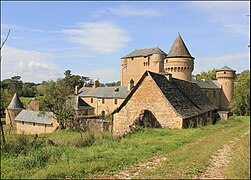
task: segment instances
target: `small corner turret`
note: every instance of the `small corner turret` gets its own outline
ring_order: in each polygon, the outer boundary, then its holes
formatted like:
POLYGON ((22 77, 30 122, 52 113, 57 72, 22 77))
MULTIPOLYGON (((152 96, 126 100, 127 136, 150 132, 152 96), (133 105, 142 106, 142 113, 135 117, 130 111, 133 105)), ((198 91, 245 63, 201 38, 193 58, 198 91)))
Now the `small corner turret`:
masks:
POLYGON ((19 98, 16 92, 13 96, 13 97, 9 105, 6 110, 6 124, 13 124, 14 122, 14 120, 19 113, 24 109, 23 104, 19 98))
POLYGON ((222 88, 221 95, 220 100, 221 98, 220 105, 220 110, 225 111, 230 111, 230 104, 233 100, 234 92, 234 80, 236 76, 235 73, 236 71, 232 69, 227 66, 225 66, 220 69, 217 69, 216 72, 216 76, 217 82, 221 84, 222 88))

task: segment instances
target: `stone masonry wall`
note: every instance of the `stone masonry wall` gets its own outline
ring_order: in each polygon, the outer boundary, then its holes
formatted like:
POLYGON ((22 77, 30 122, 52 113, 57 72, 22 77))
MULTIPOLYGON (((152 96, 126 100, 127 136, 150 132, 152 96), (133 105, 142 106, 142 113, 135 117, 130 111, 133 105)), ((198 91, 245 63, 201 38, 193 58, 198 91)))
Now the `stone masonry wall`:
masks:
POLYGON ((119 107, 120 105, 124 100, 125 99, 117 99, 117 104, 115 104, 115 100, 113 99, 105 99, 103 104, 102 102, 102 98, 92 98, 93 100, 93 102, 91 102, 91 97, 81 97, 83 100, 91 106, 94 107, 94 113, 95 115, 99 115, 102 114, 102 111, 105 111, 105 115, 106 114, 112 113, 115 109, 119 107))
POLYGON ((190 128, 195 127, 193 128, 200 126, 202 126, 212 123, 213 119, 213 114, 212 112, 209 112, 202 114, 198 116, 186 119, 183 120, 183 124, 182 128, 190 128))
POLYGON ((139 116, 142 110, 148 110, 156 117, 157 121, 161 124, 162 128, 182 128, 182 119, 177 114, 172 107, 167 101, 163 94, 156 88, 158 88, 151 78, 151 77, 147 76, 143 81, 141 85, 123 108, 119 112, 114 114, 113 131, 114 135, 121 135, 130 131, 129 126, 133 124, 134 120, 139 116))
POLYGON ((14 124, 16 122, 14 120, 18 114, 22 111, 22 109, 18 109, 12 110, 14 109, 10 110, 6 109, 6 124, 12 124, 10 123, 14 124))
POLYGON ((126 66, 121 66, 121 86, 127 86, 129 81, 132 79, 134 80, 134 84, 136 84, 142 76, 146 70, 149 70, 155 72, 163 72, 164 64, 163 65, 164 57, 164 56, 160 54, 155 54, 144 57, 138 57, 123 59, 120 61, 126 61, 126 66))
POLYGON ((16 124, 17 134, 37 134, 50 133, 56 130, 59 125, 59 124, 56 119, 52 117, 52 124, 46 124, 35 123, 29 122, 15 121, 16 124))

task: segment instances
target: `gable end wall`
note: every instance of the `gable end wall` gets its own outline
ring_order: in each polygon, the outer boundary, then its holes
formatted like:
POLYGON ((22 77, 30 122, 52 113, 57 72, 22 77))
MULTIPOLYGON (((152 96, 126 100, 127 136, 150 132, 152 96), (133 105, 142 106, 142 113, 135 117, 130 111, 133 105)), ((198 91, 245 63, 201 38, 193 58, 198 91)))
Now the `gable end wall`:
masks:
POLYGON ((157 86, 151 77, 146 76, 142 83, 137 90, 122 109, 117 113, 114 114, 113 131, 114 135, 121 135, 130 131, 129 126, 133 124, 134 120, 139 116, 142 110, 148 110, 152 112, 163 128, 182 128, 182 118, 175 112, 173 108, 168 102, 164 96, 157 87, 157 86))

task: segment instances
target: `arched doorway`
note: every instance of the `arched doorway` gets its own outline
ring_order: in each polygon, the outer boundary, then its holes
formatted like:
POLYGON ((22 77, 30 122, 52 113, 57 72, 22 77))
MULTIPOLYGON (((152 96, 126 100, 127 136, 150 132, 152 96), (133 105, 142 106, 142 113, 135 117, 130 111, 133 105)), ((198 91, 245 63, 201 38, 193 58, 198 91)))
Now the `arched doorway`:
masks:
POLYGON ((135 129, 136 127, 149 128, 161 128, 161 125, 156 118, 152 112, 148 110, 142 110, 139 116, 139 117, 136 118, 131 126, 130 125, 131 130, 135 129))

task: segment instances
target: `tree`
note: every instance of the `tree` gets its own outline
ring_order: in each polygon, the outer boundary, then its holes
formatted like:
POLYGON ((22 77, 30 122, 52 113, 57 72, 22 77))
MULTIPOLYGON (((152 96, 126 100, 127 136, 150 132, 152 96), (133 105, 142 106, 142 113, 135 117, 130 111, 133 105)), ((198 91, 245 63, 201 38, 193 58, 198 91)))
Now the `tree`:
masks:
POLYGON ((0 93, 1 101, 1 107, 0 105, 1 112, 1 116, 4 115, 5 111, 11 100, 12 96, 7 89, 4 89, 1 87, 0 91, 1 95, 0 93))
POLYGON ((72 95, 72 92, 69 86, 65 86, 65 82, 61 79, 60 79, 55 82, 53 81, 44 82, 40 85, 38 87, 38 94, 43 95, 41 96, 37 96, 38 102, 39 100, 39 105, 44 111, 48 110, 54 113, 54 114, 60 125, 60 128, 63 129, 64 127, 65 120, 67 120, 73 118, 74 114, 73 108, 66 102, 70 99, 70 95, 72 95))
MULTIPOLYGON (((5 139, 3 127, 2 121, 0 119, 0 124, 1 134, 2 140, 1 143, 2 141, 5 145, 5 139)), ((5 39, 1 45, 0 50, 1 51, 4 46, 5 43, 7 42, 11 29, 9 29, 8 33, 5 39)), ((2 55, 0 57, 0 69, 1 69, 2 55)), ((1 77, 1 72, 0 75, 1 77)))
POLYGON ((250 72, 249 70, 245 70, 238 75, 236 79, 234 91, 234 99, 232 103, 231 104, 231 109, 234 114, 241 115, 250 115, 250 72))
POLYGON ((195 79, 202 80, 200 79, 211 80, 216 80, 216 69, 211 69, 213 70, 210 70, 207 72, 202 71, 201 73, 194 76, 195 77, 197 78, 195 79))
POLYGON ((21 95, 21 91, 23 84, 22 80, 21 82, 21 77, 19 76, 14 76, 12 77, 10 78, 12 79, 7 79, 3 80, 1 84, 3 88, 8 90, 11 94, 15 94, 17 91, 19 96, 21 95))
POLYGON ((65 85, 70 87, 72 89, 72 93, 74 93, 75 86, 81 87, 87 82, 85 81, 89 81, 90 79, 89 77, 77 75, 72 75, 70 70, 66 70, 64 74, 66 76, 63 79, 61 83, 65 84, 65 85))

